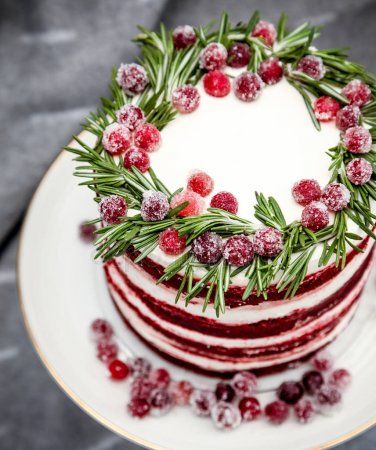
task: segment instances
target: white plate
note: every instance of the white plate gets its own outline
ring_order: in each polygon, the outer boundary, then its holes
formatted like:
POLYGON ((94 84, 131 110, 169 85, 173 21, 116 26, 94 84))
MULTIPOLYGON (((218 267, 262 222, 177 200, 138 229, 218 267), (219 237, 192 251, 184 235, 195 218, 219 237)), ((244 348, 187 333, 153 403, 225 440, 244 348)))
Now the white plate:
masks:
MULTIPOLYGON (((79 240, 78 225, 80 221, 97 216, 96 208, 88 189, 78 187, 72 173, 74 165, 69 154, 63 153, 50 168, 36 192, 24 223, 18 259, 19 295, 26 324, 31 338, 40 357, 58 384, 82 409, 108 428, 133 441, 152 449, 205 450, 237 449, 242 450, 253 448, 260 450, 326 448, 347 440, 376 423, 376 346, 375 271, 371 276, 356 317, 345 332, 331 347, 337 366, 349 367, 354 377, 353 384, 345 394, 343 410, 331 417, 318 416, 313 423, 303 426, 291 419, 280 427, 273 427, 263 420, 243 425, 233 432, 224 433, 215 429, 210 421, 195 417, 188 408, 176 408, 173 413, 162 418, 147 418, 141 421, 130 418, 125 411, 127 391, 123 384, 113 383, 106 378, 104 367, 96 358, 87 331, 91 320, 99 316, 106 316, 113 324, 123 352, 131 352, 148 357, 157 365, 168 366, 176 379, 188 377, 198 385, 214 384, 215 380, 193 375, 165 362, 151 352, 125 328, 113 307, 107 291, 100 263, 93 263, 93 249, 79 240)), ((262 378, 261 383, 262 393, 259 397, 264 404, 274 395, 269 390, 277 385, 282 379, 297 378, 304 368, 280 375, 262 378)))

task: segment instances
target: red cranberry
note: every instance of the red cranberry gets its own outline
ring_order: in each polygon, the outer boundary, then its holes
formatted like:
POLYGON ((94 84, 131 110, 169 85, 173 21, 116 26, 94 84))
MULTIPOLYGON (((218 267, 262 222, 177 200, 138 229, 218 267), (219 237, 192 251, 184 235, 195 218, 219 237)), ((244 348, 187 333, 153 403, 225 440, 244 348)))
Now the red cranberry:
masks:
POLYGON ((126 126, 130 131, 133 131, 140 126, 145 122, 145 117, 143 112, 141 108, 135 105, 131 104, 126 104, 116 112, 117 121, 121 124, 126 126))
POLYGON ((118 359, 115 359, 109 363, 108 368, 110 376, 113 380, 122 380, 126 379, 129 373, 129 368, 126 363, 118 359))
POLYGON ((149 378, 143 376, 139 376, 141 377, 134 378, 132 382, 130 391, 132 399, 133 398, 144 398, 149 399, 152 391, 154 387, 152 383, 149 379, 149 378))
POLYGON ((109 340, 113 335, 113 329, 111 325, 107 320, 103 319, 97 319, 92 322, 90 329, 91 327, 91 332, 92 336, 95 341, 100 341, 109 340))
POLYGON ((340 110, 340 106, 339 102, 331 97, 327 96, 323 96, 316 99, 314 103, 314 109, 315 115, 318 120, 322 122, 327 122, 335 119, 339 110, 340 110))
POLYGON ((143 92, 148 84, 149 84, 149 80, 145 69, 139 64, 132 63, 130 64, 121 64, 118 70, 116 79, 118 84, 122 87, 125 93, 131 96, 139 94, 143 92))
POLYGON ((153 125, 149 123, 145 123, 136 129, 134 136, 134 141, 136 146, 141 149, 148 152, 153 152, 159 149, 162 140, 161 135, 158 129, 153 125))
POLYGON ((281 384, 277 392, 279 399, 290 405, 294 405, 296 403, 303 397, 304 391, 302 384, 298 382, 292 381, 288 381, 281 384))
POLYGON ((345 131, 343 141, 345 147, 349 152, 357 154, 358 153, 367 153, 371 150, 372 142, 372 138, 371 134, 368 129, 360 126, 354 126, 356 127, 349 128, 345 131))
POLYGON ((335 388, 329 385, 323 385, 321 389, 316 393, 316 401, 320 412, 324 414, 330 414, 334 412, 338 409, 341 404, 342 396, 340 392, 335 388))
POLYGON ((245 397, 240 400, 239 404, 239 408, 243 421, 252 421, 258 418, 262 413, 261 407, 259 401, 254 397, 245 397))
POLYGON ((82 241, 89 243, 93 242, 95 239, 96 225, 94 224, 89 224, 85 222, 84 222, 80 224, 79 229, 79 234, 82 241))
POLYGON ((307 228, 313 231, 317 231, 323 229, 328 225, 329 221, 329 217, 328 210, 325 204, 317 201, 312 202, 303 209, 301 219, 302 224, 307 228))
POLYGON ((212 42, 205 47, 201 52, 200 57, 200 68, 205 69, 209 71, 219 70, 225 67, 228 54, 226 48, 220 43, 216 42, 212 42))
POLYGON ((135 166, 141 173, 145 173, 150 167, 150 159, 148 153, 136 147, 131 147, 124 155, 124 167, 130 169, 135 166))
POLYGON ((213 196, 210 203, 210 207, 224 210, 232 214, 236 214, 238 211, 238 202, 236 198, 232 193, 224 191, 222 191, 213 196))
POLYGON ((213 264, 219 261, 222 256, 223 247, 223 243, 221 237, 217 234, 213 232, 205 232, 194 240, 192 244, 192 252, 196 258, 200 263, 207 264, 213 264))
POLYGON ((260 95, 264 86, 264 83, 258 74, 252 72, 246 71, 237 76, 234 81, 234 92, 237 98, 243 101, 247 102, 251 102, 257 99, 260 95))
POLYGON ((179 232, 174 228, 170 228, 163 231, 159 236, 159 246, 164 253, 168 255, 172 255, 175 256, 181 254, 185 250, 186 246, 186 236, 179 236, 179 232))
POLYGON ((281 424, 286 421, 289 416, 289 409, 288 405, 284 402, 278 400, 270 403, 266 405, 265 410, 265 414, 268 420, 273 424, 277 425, 281 424))
POLYGON ((209 416, 212 408, 216 402, 216 398, 213 392, 208 390, 201 390, 195 389, 192 393, 190 397, 190 404, 192 409, 195 414, 202 417, 209 416))
POLYGON ((252 396, 255 392, 258 384, 256 376, 250 372, 242 371, 244 372, 239 372, 232 377, 231 383, 235 391, 237 396, 241 398, 244 397, 248 397, 252 396))
POLYGON ((322 201, 327 207, 331 211, 339 211, 347 207, 350 200, 350 193, 346 186, 340 183, 330 183, 324 188, 322 197, 322 201))
POLYGON ((103 133, 102 142, 104 149, 109 153, 114 156, 119 155, 125 152, 130 147, 131 143, 131 136, 130 132, 126 126, 121 124, 116 123, 112 123, 106 127, 103 133))
POLYGON ((205 92, 210 95, 214 97, 225 97, 230 93, 231 89, 231 84, 228 76, 222 72, 218 70, 213 71, 208 73, 204 75, 203 80, 203 84, 205 92))
POLYGON ((172 397, 167 390, 163 389, 157 389, 152 392, 150 401, 151 407, 151 411, 152 415, 156 416, 160 416, 165 414, 170 411, 173 405, 172 397))
POLYGON ((131 416, 141 419, 149 414, 151 408, 150 403, 147 399, 143 398, 133 398, 128 404, 127 408, 131 416))
POLYGON ((171 96, 172 104, 176 110, 177 109, 181 113, 185 114, 194 112, 198 107, 200 103, 200 95, 198 90, 195 86, 189 85, 184 85, 186 86, 181 86, 175 89, 172 93, 172 98, 171 96))
POLYGON ((227 64, 231 67, 235 68, 239 68, 247 66, 249 62, 251 57, 251 53, 249 45, 245 43, 235 43, 229 48, 228 55, 227 64))
POLYGON ((107 197, 103 198, 99 205, 99 208, 101 216, 104 221, 109 224, 119 223, 121 218, 125 216, 127 212, 128 207, 127 206, 126 200, 122 197, 118 195, 114 195, 107 197))
POLYGON ((332 372, 329 378, 329 384, 334 387, 341 391, 345 390, 351 382, 351 375, 348 371, 348 370, 340 368, 341 369, 337 369, 332 372))
POLYGON ((372 92, 368 85, 359 79, 355 79, 347 84, 342 90, 342 94, 349 100, 351 104, 354 104, 361 107, 370 101, 372 97, 372 92))
POLYGON ((269 22, 265 21, 259 21, 255 26, 252 33, 252 36, 255 37, 261 38, 268 46, 272 46, 274 43, 277 37, 277 33, 275 28, 273 24, 269 22))
POLYGON ((151 370, 151 365, 149 361, 144 358, 140 357, 135 357, 137 358, 132 359, 130 365, 133 378, 146 377, 148 377, 151 370))
POLYGON ((214 405, 211 411, 211 417, 215 426, 219 429, 226 430, 231 430, 236 428, 240 425, 241 421, 241 416, 238 408, 226 402, 221 401, 214 405))
POLYGON ((313 371, 309 371, 304 374, 302 379, 302 383, 305 389, 308 394, 313 395, 319 390, 324 383, 324 379, 322 375, 319 371, 311 370, 313 371))
POLYGON ((366 160, 362 158, 355 158, 348 163, 346 167, 346 173, 349 180, 352 184, 357 185, 362 185, 366 183, 371 179, 373 172, 372 164, 366 160))
POLYGON ((203 198, 198 194, 190 190, 184 190, 174 196, 171 202, 171 208, 175 208, 180 205, 184 203, 188 202, 188 205, 177 214, 181 217, 196 216, 201 214, 203 212, 205 205, 203 198))
POLYGON ((311 422, 316 414, 315 409, 313 404, 310 400, 306 399, 301 399, 299 402, 294 405, 294 413, 296 418, 300 423, 305 424, 311 422))
POLYGON ((338 111, 336 117, 336 125, 339 130, 344 131, 350 128, 357 126, 359 122, 360 116, 360 110, 358 106, 354 105, 347 105, 338 111))
POLYGON ((212 191, 214 187, 214 181, 209 175, 202 171, 197 171, 190 176, 188 180, 187 187, 191 190, 204 197, 208 196, 212 191))
POLYGON ((192 26, 188 25, 182 25, 184 26, 179 26, 174 29, 173 32, 173 42, 175 49, 179 50, 184 49, 189 46, 194 44, 196 41, 196 35, 194 30, 192 26))
POLYGON ((170 207, 167 196, 163 192, 149 190, 144 192, 140 212, 143 220, 148 222, 151 221, 159 221, 164 219, 168 213, 170 207))
POLYGON ((316 80, 321 80, 325 75, 326 71, 325 67, 321 58, 313 55, 307 55, 300 59, 299 64, 298 62, 297 70, 304 73, 312 78, 316 80))
POLYGON ((333 360, 331 356, 325 350, 318 353, 312 358, 311 362, 314 367, 319 371, 327 371, 331 369, 333 365, 333 360))
POLYGON ((118 352, 118 346, 116 343, 106 340, 102 340, 104 341, 99 341, 97 345, 97 358, 103 362, 108 363, 117 358, 118 352))
POLYGON ((247 264, 253 259, 254 253, 253 243, 247 236, 243 235, 237 235, 229 238, 226 243, 224 249, 223 253, 224 257, 229 264, 238 267, 243 266, 247 264))
POLYGON ((188 381, 183 380, 175 383, 173 380, 170 384, 169 389, 171 395, 174 403, 179 406, 183 406, 188 405, 191 395, 193 391, 193 385, 188 381))
POLYGON ((270 227, 265 227, 256 231, 254 236, 253 245, 255 253, 261 256, 268 257, 273 257, 278 255, 282 251, 283 247, 283 234, 279 231, 274 228, 270 227))
POLYGON ((320 200, 322 194, 320 186, 317 181, 310 179, 302 179, 294 184, 292 190, 292 194, 295 201, 299 204, 303 206, 307 205, 313 201, 317 201, 320 200))
POLYGON ((283 76, 283 65, 279 59, 275 57, 270 57, 261 63, 258 72, 261 78, 267 85, 271 85, 275 84, 281 80, 283 76))
POLYGON ((223 382, 219 382, 216 387, 215 392, 216 397, 218 401, 230 402, 234 399, 235 395, 235 392, 233 388, 230 384, 223 382))
POLYGON ((163 389, 167 388, 170 382, 170 375, 168 371, 166 369, 162 368, 159 368, 152 370, 149 376, 150 381, 152 382, 153 386, 159 389, 163 389))

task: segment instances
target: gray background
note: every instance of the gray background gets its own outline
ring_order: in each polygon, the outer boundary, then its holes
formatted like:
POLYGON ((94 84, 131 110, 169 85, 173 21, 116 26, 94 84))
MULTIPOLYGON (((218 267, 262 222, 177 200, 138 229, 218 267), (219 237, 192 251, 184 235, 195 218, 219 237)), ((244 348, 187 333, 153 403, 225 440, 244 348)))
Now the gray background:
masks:
MULTIPOLYGON (((113 0, 0 0, 0 151, 1 159, 0 200, 0 449, 5 450, 68 450, 72 449, 103 450, 136 449, 133 445, 112 434, 81 411, 59 390, 37 358, 26 335, 18 307, 15 279, 15 256, 19 229, 26 206, 39 180, 60 149, 78 129, 83 116, 98 105, 98 97, 106 93, 110 67, 122 61, 132 61, 138 49, 129 41, 136 32, 135 24, 154 27, 162 20, 172 27, 187 23, 195 25, 217 17, 224 8, 231 12, 231 19, 235 21, 248 18, 251 11, 258 7, 266 19, 276 21, 282 9, 289 14, 292 26, 306 20, 327 25, 319 46, 341 46, 352 45, 351 57, 376 72, 375 30, 376 2, 372 0, 236 1, 191 0, 187 1, 141 0, 135 1, 113 0)), ((376 428, 344 445, 342 449, 376 449, 376 428)))

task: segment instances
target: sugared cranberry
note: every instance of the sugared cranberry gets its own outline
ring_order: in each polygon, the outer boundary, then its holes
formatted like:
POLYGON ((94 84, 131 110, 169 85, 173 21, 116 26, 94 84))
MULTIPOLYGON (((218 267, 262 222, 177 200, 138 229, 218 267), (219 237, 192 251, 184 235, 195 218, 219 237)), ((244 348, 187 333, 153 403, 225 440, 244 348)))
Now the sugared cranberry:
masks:
POLYGON ((129 373, 129 368, 127 364, 117 358, 109 363, 108 368, 110 376, 113 380, 122 380, 126 379, 129 373))
POLYGON ((354 105, 347 105, 338 111, 336 117, 336 125, 339 130, 344 131, 350 128, 358 125, 360 117, 360 110, 358 106, 354 105))
POLYGON ((140 212, 143 220, 148 222, 151 221, 159 221, 164 219, 168 213, 170 207, 167 196, 163 192, 150 190, 144 192, 140 212))
POLYGON ((316 80, 321 80, 325 75, 326 71, 325 67, 321 58, 313 55, 307 55, 300 59, 297 68, 297 70, 304 73, 312 78, 316 80))
POLYGON ((220 43, 216 42, 212 42, 205 47, 201 52, 199 61, 200 65, 200 68, 205 69, 209 71, 219 70, 225 67, 228 54, 226 48, 220 43))
POLYGON ((347 187, 341 183, 330 183, 324 188, 322 196, 322 202, 326 205, 329 210, 334 212, 339 211, 347 207, 350 200, 350 193, 347 187))
POLYGON ((302 378, 302 383, 305 389, 308 394, 313 395, 319 390, 324 383, 324 379, 322 375, 319 371, 313 370, 305 373, 302 378))
POLYGON ((172 398, 168 391, 164 389, 155 389, 151 394, 150 402, 151 406, 151 411, 152 415, 157 416, 162 416, 172 409, 173 403, 172 398))
POLYGON ((278 58, 274 57, 270 57, 261 63, 258 72, 261 78, 267 85, 271 85, 275 84, 281 80, 283 76, 283 64, 278 58))
POLYGON ((308 423, 312 421, 316 413, 313 403, 308 399, 301 399, 299 402, 294 405, 294 414, 299 423, 305 424, 308 423))
POLYGON ((158 129, 154 125, 149 123, 145 123, 136 129, 134 136, 134 142, 137 147, 145 151, 149 152, 153 152, 159 149, 162 140, 161 135, 158 129))
POLYGON ((303 206, 307 205, 313 201, 317 201, 320 200, 322 194, 320 186, 317 181, 310 179, 302 179, 294 184, 292 190, 292 194, 295 201, 299 204, 303 206))
POLYGON ((323 385, 321 389, 317 392, 315 396, 319 411, 324 414, 331 414, 338 410, 341 404, 342 396, 338 389, 332 386, 328 385, 323 385))
POLYGON ((366 160, 362 158, 357 158, 352 160, 347 164, 346 169, 346 173, 349 180, 352 184, 357 185, 362 185, 366 183, 371 179, 373 172, 372 164, 366 160))
POLYGON ((112 123, 106 127, 103 133, 102 142, 104 149, 109 153, 114 156, 119 155, 127 150, 131 145, 131 136, 130 132, 126 126, 121 124, 116 123, 112 123))
POLYGON ((232 214, 236 214, 238 211, 238 202, 235 196, 231 193, 226 191, 222 191, 213 196, 210 203, 210 207, 224 210, 232 214))
POLYGON ((191 113, 197 109, 200 103, 200 95, 197 88, 191 85, 184 85, 186 86, 181 86, 175 89, 172 93, 171 100, 173 105, 175 109, 184 114, 191 113))
POLYGON ((133 378, 144 377, 148 377, 151 370, 151 365, 149 361, 144 358, 140 357, 135 357, 137 358, 132 359, 130 363, 131 372, 133 378))
POLYGON ((223 255, 226 261, 231 265, 238 267, 243 266, 247 264, 253 259, 254 253, 253 243, 247 236, 243 235, 238 235, 229 238, 226 243, 224 248, 223 255))
POLYGON ((288 405, 284 402, 278 400, 270 403, 266 405, 265 410, 264 409, 266 418, 267 417, 268 421, 272 423, 273 424, 277 425, 281 424, 286 421, 289 416, 289 409, 288 405))
POLYGON ((173 255, 175 256, 181 254, 185 250, 186 246, 186 236, 179 236, 179 232, 173 228, 169 228, 160 233, 159 238, 159 246, 164 253, 168 255, 173 255))
POLYGON ((93 242, 95 239, 95 233, 97 228, 95 224, 89 224, 85 222, 84 222, 79 225, 79 235, 82 241, 89 243, 93 242))
POLYGON ((360 153, 367 153, 371 150, 372 144, 372 138, 371 134, 368 129, 361 126, 356 126, 347 129, 344 134, 343 142, 345 147, 349 152, 357 154, 360 153))
POLYGON ((154 387, 151 381, 147 377, 143 376, 139 376, 139 377, 133 379, 130 390, 131 396, 133 398, 144 398, 149 399, 149 398, 154 387))
POLYGON ((212 408, 216 404, 216 399, 215 395, 212 391, 195 389, 191 394, 189 403, 190 403, 192 409, 195 414, 202 417, 209 416, 212 408))
POLYGON ((192 252, 196 258, 200 263, 207 264, 213 264, 217 262, 222 257, 223 247, 223 242, 220 236, 213 232, 205 232, 194 240, 192 244, 192 252))
POLYGON ((224 430, 231 430, 236 428, 240 425, 241 421, 241 416, 238 408, 235 406, 226 402, 221 401, 214 405, 211 411, 211 417, 215 426, 219 429, 224 430))
POLYGON ((259 21, 255 26, 252 33, 252 36, 260 38, 269 46, 272 46, 276 40, 277 34, 276 30, 273 24, 269 22, 265 21, 259 21))
POLYGON ((216 387, 215 392, 216 397, 218 401, 230 402, 234 399, 235 395, 235 392, 233 388, 230 384, 223 382, 219 382, 216 387))
POLYGON ((327 96, 321 96, 315 100, 314 105, 314 112, 317 119, 322 122, 327 122, 335 119, 339 110, 340 110, 340 105, 338 101, 331 97, 327 96))
POLYGON ((355 79, 347 84, 342 90, 342 94, 349 100, 351 104, 354 104, 361 107, 367 103, 371 100, 372 94, 371 90, 368 85, 359 79, 355 79))
POLYGON ((268 257, 273 257, 278 255, 282 251, 283 247, 283 234, 275 228, 269 227, 265 227, 256 231, 254 236, 253 245, 255 253, 261 256, 268 257))
POLYGON ((124 167, 130 169, 135 166, 141 173, 145 173, 150 167, 150 159, 148 153, 136 147, 132 147, 127 151, 125 152, 124 157, 124 167))
POLYGON ((278 389, 277 394, 279 399, 290 405, 294 405, 296 403, 303 397, 304 391, 302 384, 300 382, 290 381, 282 383, 278 389))
POLYGON ((173 32, 173 42, 175 49, 179 50, 184 49, 190 45, 193 45, 196 41, 196 35, 194 30, 192 26, 188 25, 182 25, 184 26, 179 26, 174 29, 173 32))
POLYGON ((121 124, 126 126, 130 131, 133 131, 140 126, 145 122, 145 116, 141 108, 135 105, 131 104, 125 105, 116 112, 117 121, 121 124))
POLYGON ((131 416, 141 419, 149 414, 151 408, 150 403, 147 399, 143 398, 134 398, 128 403, 127 407, 128 411, 129 412, 131 416))
POLYGON ((331 369, 333 365, 333 361, 332 357, 329 353, 324 350, 318 353, 312 358, 311 362, 314 367, 319 371, 327 371, 331 369))
POLYGON ((96 341, 100 341, 109 340, 113 335, 113 329, 111 325, 107 320, 103 319, 97 319, 92 322, 92 323, 90 327, 91 334, 93 339, 96 341))
POLYGON ((203 84, 205 92, 210 95, 214 97, 225 97, 230 93, 231 89, 231 84, 228 76, 222 72, 218 70, 213 71, 208 73, 204 75, 203 80, 203 84))
POLYGON ((118 84, 122 87, 125 93, 131 96, 139 94, 143 92, 148 84, 149 84, 149 80, 145 69, 141 65, 134 63, 129 64, 121 64, 118 70, 116 79, 118 84))
POLYGON ((334 370, 330 375, 328 381, 330 385, 335 387, 336 388, 340 391, 344 390, 348 387, 351 382, 352 377, 348 370, 342 368, 334 370))
POLYGON ((232 377, 231 383, 235 391, 237 396, 241 398, 244 397, 248 397, 252 396, 255 392, 258 384, 256 376, 250 372, 242 371, 244 372, 239 372, 232 377))
POLYGON ((128 207, 127 206, 126 200, 122 197, 118 195, 113 195, 108 197, 103 198, 99 205, 99 210, 102 218, 106 223, 110 224, 119 223, 121 218, 126 215, 128 207))
POLYGON ((187 202, 189 204, 177 214, 181 217, 196 216, 201 214, 203 211, 205 206, 204 199, 198 194, 188 189, 179 193, 174 196, 171 202, 171 208, 175 208, 187 202))
POLYGON ((239 68, 247 66, 250 60, 251 56, 251 51, 249 45, 245 43, 235 43, 229 48, 228 55, 227 64, 231 67, 235 68, 239 68))
POLYGON ((188 405, 191 395, 193 391, 193 385, 188 381, 183 380, 178 382, 172 381, 169 387, 169 391, 172 397, 174 404, 179 406, 183 406, 188 405))
POLYGON ((328 225, 329 221, 329 217, 328 210, 325 204, 317 201, 312 202, 303 209, 301 219, 302 224, 307 228, 313 231, 317 231, 323 229, 328 225))
POLYGON ((214 186, 214 182, 212 178, 206 173, 202 171, 197 171, 192 174, 188 179, 187 186, 189 189, 204 197, 208 196, 213 190, 214 186))
POLYGON ((149 378, 152 383, 154 387, 161 389, 166 389, 168 386, 171 380, 169 372, 166 369, 162 368, 158 368, 153 370, 150 372, 149 378))
POLYGON ((251 102, 257 99, 260 95, 264 86, 264 83, 259 75, 253 72, 245 71, 236 77, 234 81, 234 92, 237 98, 243 101, 247 102, 251 102))
POLYGON ((240 400, 239 404, 239 408, 242 418, 243 421, 252 421, 258 418, 262 413, 261 407, 259 401, 254 397, 245 397, 240 400))
POLYGON ((108 363, 117 358, 118 352, 118 345, 114 342, 113 342, 106 340, 102 340, 97 343, 97 358, 103 362, 108 363))

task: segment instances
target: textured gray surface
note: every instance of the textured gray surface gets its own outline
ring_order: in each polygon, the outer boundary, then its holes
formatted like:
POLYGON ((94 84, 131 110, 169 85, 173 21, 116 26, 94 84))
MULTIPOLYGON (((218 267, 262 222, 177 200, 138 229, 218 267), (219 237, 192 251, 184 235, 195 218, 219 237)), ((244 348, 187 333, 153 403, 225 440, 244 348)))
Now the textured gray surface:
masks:
MULTIPOLYGON (((230 10, 233 20, 246 19, 252 10, 259 8, 267 19, 275 21, 282 8, 288 13, 294 25, 306 19, 326 24, 327 28, 320 42, 320 46, 335 46, 352 45, 351 58, 367 65, 371 70, 376 71, 376 62, 374 26, 376 18, 376 4, 375 0, 289 1, 266 0, 252 1, 221 1, 197 0, 185 1, 141 0, 135 1, 113 0, 17 0, 0 0, 0 150, 3 171, 0 180, 0 299, 0 449, 5 450, 69 450, 73 449, 104 450, 134 449, 138 448, 107 431, 79 410, 55 385, 35 355, 25 333, 18 307, 15 283, 15 253, 19 221, 38 181, 59 150, 76 131, 83 116, 97 105, 98 97, 105 93, 111 65, 134 58, 137 48, 129 41, 135 33, 137 23, 153 27, 161 18, 170 26, 186 23, 196 24, 217 17, 223 9, 230 10)), ((376 449, 376 430, 372 430, 341 447, 343 449, 376 449)))

